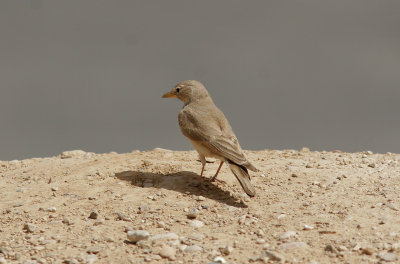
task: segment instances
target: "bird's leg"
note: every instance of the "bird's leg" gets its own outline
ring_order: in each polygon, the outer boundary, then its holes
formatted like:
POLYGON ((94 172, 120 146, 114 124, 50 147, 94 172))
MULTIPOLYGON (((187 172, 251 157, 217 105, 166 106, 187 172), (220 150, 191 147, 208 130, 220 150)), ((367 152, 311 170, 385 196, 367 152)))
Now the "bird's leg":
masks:
POLYGON ((203 165, 202 163, 202 167, 200 177, 200 182, 202 179, 205 166, 205 162, 203 165))
MULTIPOLYGON (((221 162, 217 170, 215 175, 210 179, 210 182, 216 181, 216 180, 216 179, 221 168, 224 162, 225 161, 221 161, 221 162)), ((222 183, 226 183, 224 181, 218 180, 217 181, 218 181, 222 183)))
POLYGON ((200 182, 202 182, 203 174, 205 168, 206 162, 206 160, 204 156, 200 156, 200 160, 202 164, 202 167, 200 175, 200 182))

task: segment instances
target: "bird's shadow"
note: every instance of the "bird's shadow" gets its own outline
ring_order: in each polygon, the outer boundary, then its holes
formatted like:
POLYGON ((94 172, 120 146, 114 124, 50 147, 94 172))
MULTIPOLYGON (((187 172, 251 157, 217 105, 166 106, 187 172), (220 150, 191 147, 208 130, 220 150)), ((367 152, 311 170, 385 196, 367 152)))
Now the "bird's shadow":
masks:
POLYGON ((247 205, 238 199, 232 196, 230 192, 222 189, 216 184, 203 180, 201 184, 199 181, 199 175, 195 173, 187 171, 182 171, 170 174, 166 173, 166 174, 147 172, 133 171, 123 171, 115 174, 116 178, 126 181, 131 182, 131 184, 142 188, 148 188, 152 187, 160 189, 164 189, 176 191, 185 194, 189 194, 206 197, 231 206, 243 208, 247 208, 247 205))

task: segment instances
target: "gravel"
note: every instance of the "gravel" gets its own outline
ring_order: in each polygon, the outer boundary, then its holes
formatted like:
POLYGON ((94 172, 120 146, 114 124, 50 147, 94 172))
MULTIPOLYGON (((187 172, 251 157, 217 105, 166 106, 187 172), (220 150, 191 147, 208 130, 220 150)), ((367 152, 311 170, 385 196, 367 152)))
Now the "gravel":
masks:
MULTIPOLYGON (((398 206, 400 154, 373 154, 360 158, 364 153, 300 152, 295 150, 246 151, 248 158, 264 173, 265 177, 258 177, 259 173, 250 172, 254 184, 258 190, 258 195, 244 204, 241 187, 227 166, 223 166, 220 175, 225 184, 204 182, 195 187, 188 184, 196 180, 201 166, 194 160, 198 157, 195 151, 172 152, 172 159, 165 159, 154 152, 148 151, 120 154, 95 154, 89 161, 86 157, 61 159, 56 157, 23 160, 12 163, 6 161, 0 162, 0 199, 3 207, 0 211, 0 256, 8 263, 71 263, 205 263, 214 262, 215 257, 223 256, 228 263, 298 263, 399 263, 400 236, 398 221, 399 210, 398 206), (169 247, 176 251, 170 258, 158 255, 163 247, 169 247), (142 188, 142 182, 152 182, 154 187, 142 188), (142 166, 142 159, 150 162, 147 168, 142 166), (133 235, 134 231, 148 233, 148 235, 133 235), (375 168, 367 167, 374 162, 375 168), (307 163, 313 166, 306 170, 307 163), (55 212, 48 209, 57 207, 55 212), (20 189, 26 192, 14 192, 20 189)), ((207 164, 206 176, 210 177, 219 164, 207 164)))

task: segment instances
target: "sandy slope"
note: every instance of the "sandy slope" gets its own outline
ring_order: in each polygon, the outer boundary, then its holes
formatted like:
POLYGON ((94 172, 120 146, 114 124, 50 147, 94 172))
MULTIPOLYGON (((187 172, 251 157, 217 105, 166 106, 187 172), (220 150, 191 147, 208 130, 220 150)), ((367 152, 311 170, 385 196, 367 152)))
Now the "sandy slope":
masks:
MULTIPOLYGON (((220 255, 229 263, 267 262, 312 263, 374 263, 400 259, 400 154, 344 153, 297 151, 293 150, 275 151, 247 151, 247 156, 262 172, 253 175, 252 182, 256 186, 257 196, 251 199, 244 195, 238 183, 227 167, 223 167, 219 177, 227 183, 203 183, 199 185, 197 180, 200 164, 194 151, 184 152, 158 149, 144 152, 96 154, 77 151, 50 158, 38 158, 19 161, 0 161, 0 263, 141 263, 146 261, 152 263, 168 263, 172 258, 174 263, 208 263, 220 255), (135 244, 127 242, 127 230, 147 230, 151 237, 135 244), (195 209, 196 222, 188 218, 187 213, 195 209), (165 236, 156 235, 170 233, 175 233, 165 236)), ((206 177, 212 176, 218 165, 218 162, 207 164, 206 177)))

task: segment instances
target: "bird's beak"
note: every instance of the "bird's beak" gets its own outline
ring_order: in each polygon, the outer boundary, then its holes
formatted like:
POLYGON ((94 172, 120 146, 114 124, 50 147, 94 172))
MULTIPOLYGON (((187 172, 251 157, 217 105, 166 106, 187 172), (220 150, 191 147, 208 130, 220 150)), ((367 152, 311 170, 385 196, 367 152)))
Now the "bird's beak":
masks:
POLYGON ((168 92, 166 93, 161 97, 164 98, 169 98, 176 97, 176 95, 172 92, 168 92))

